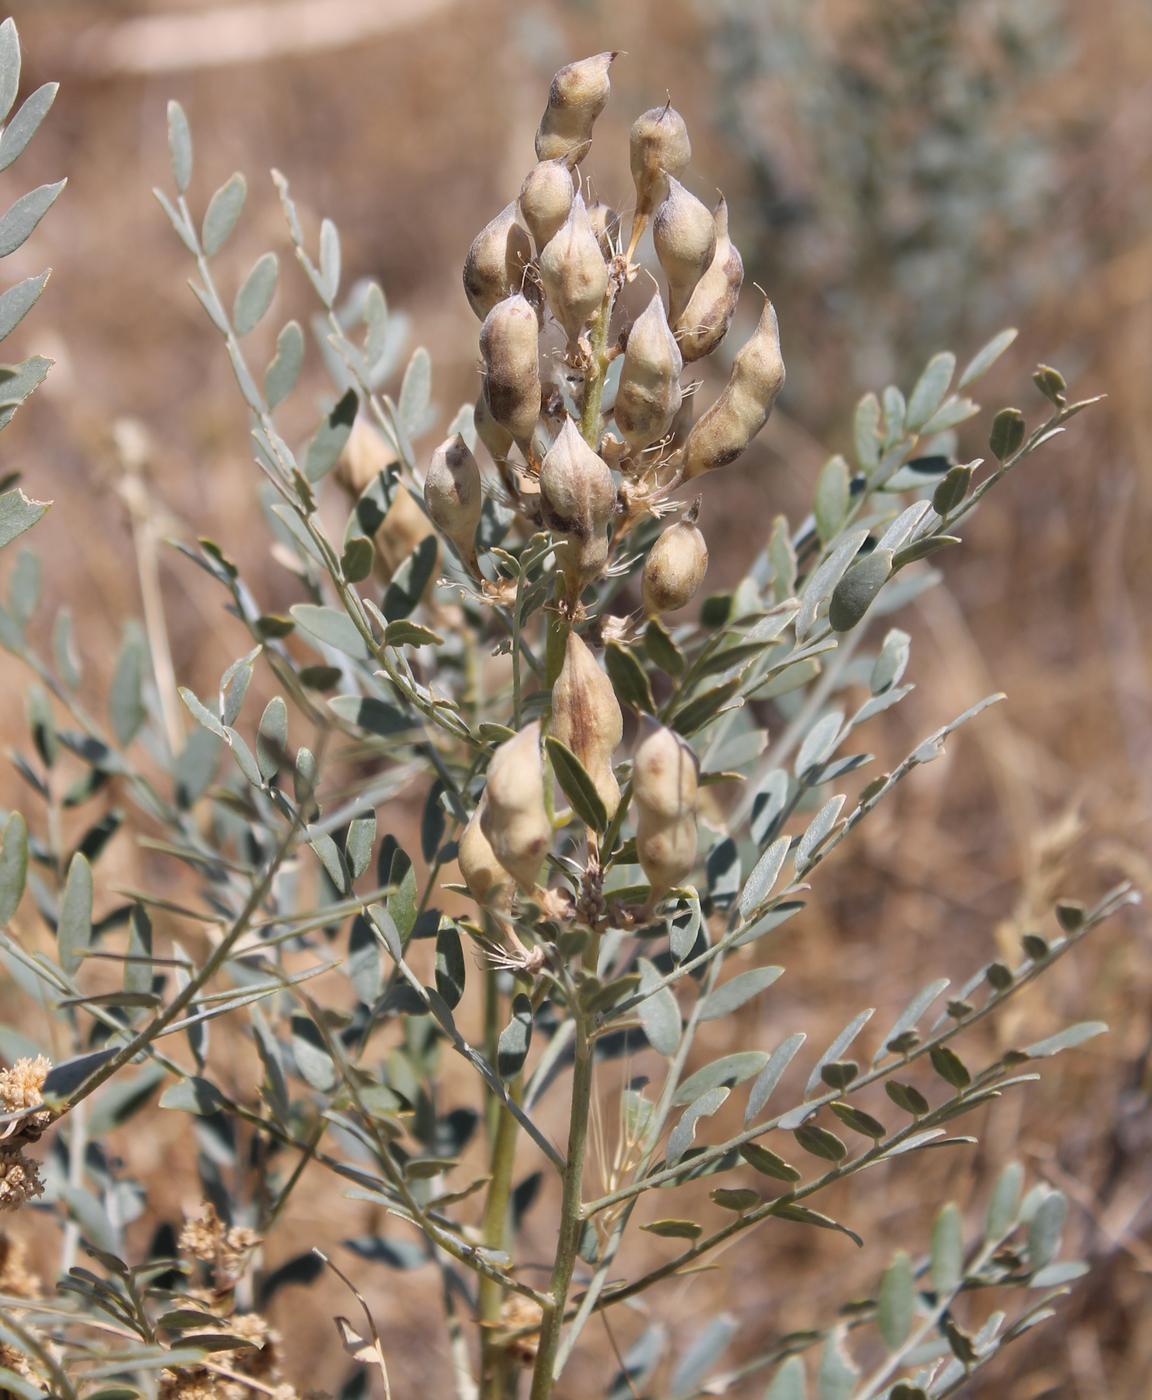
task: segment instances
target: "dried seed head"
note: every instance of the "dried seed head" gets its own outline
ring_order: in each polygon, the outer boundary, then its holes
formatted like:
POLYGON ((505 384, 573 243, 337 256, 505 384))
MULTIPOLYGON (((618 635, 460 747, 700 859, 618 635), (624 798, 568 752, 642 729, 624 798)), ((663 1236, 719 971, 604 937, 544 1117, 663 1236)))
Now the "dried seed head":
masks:
POLYGON ((674 611, 687 605, 696 593, 706 573, 709 555, 704 536, 694 522, 694 511, 691 516, 674 523, 661 533, 647 556, 642 573, 642 595, 645 612, 651 616, 674 611))
POLYGON ((570 602, 576 602, 584 587, 600 575, 607 561, 608 549, 607 528, 615 506, 615 488, 607 464, 586 444, 571 418, 566 418, 562 429, 543 460, 540 476, 541 505, 544 522, 556 537, 558 561, 566 577, 570 602))
MULTIPOLYGON (((397 482, 391 503, 373 538, 375 553, 375 574, 383 582, 387 582, 426 538, 436 536, 427 516, 407 489, 397 482)), ((427 587, 431 587, 432 578, 431 574, 427 587)))
POLYGON ((493 306, 521 286, 524 270, 531 259, 532 251, 528 233, 517 223, 517 207, 514 201, 484 227, 472 242, 464 264, 463 281, 469 303, 479 319, 484 319, 493 306))
POLYGON ((667 176, 677 176, 687 167, 691 158, 691 145, 684 119, 670 104, 645 111, 633 124, 630 134, 630 164, 636 191, 636 212, 641 218, 651 214, 667 193, 667 176))
POLYGON ((481 905, 502 903, 509 888, 508 871, 500 864, 483 829, 484 814, 488 796, 484 794, 459 839, 457 857, 463 879, 472 897, 481 905))
POLYGON ((713 216, 706 206, 674 178, 669 176, 667 195, 656 212, 653 228, 655 250, 668 282, 669 295, 668 318, 671 324, 677 323, 714 255, 717 235, 713 216))
POLYGON ((476 569, 475 533, 480 520, 483 498, 480 472, 474 457, 461 435, 457 434, 440 445, 433 454, 424 485, 424 497, 430 516, 456 547, 467 565, 476 569))
POLYGON ((758 327, 737 355, 728 384, 715 401, 701 416, 690 432, 684 446, 683 472, 685 481, 725 465, 740 456, 764 425, 785 382, 785 368, 781 354, 777 316, 770 302, 766 302, 758 327))
POLYGON ((539 260, 539 270, 549 307, 568 335, 570 341, 575 341, 602 304, 608 285, 608 269, 581 195, 576 193, 564 224, 542 251, 539 260))
POLYGON ((606 259, 611 259, 615 254, 619 228, 620 217, 617 211, 603 203, 597 202, 587 206, 589 221, 602 253, 606 259))
POLYGON ((680 350, 669 326, 660 295, 656 293, 648 306, 635 322, 629 334, 614 409, 616 424, 634 454, 661 438, 668 432, 682 401, 680 378, 682 363, 680 350))
POLYGON ((518 444, 525 448, 530 441, 540 413, 541 401, 538 342, 539 326, 535 310, 525 296, 517 293, 500 301, 487 313, 480 335, 480 349, 484 364, 484 390, 488 407, 493 419, 507 430, 518 444))
POLYGON ((44 1185, 40 1176, 38 1163, 18 1150, 0 1153, 0 1212, 15 1211, 27 1202, 43 1194, 44 1185))
POLYGON ((542 250, 566 222, 575 194, 575 188, 567 159, 562 157, 556 160, 542 161, 529 172, 521 188, 519 199, 520 214, 532 235, 538 253, 542 250))
POLYGON ((649 718, 633 758, 633 796, 637 812, 637 852, 654 900, 688 877, 695 863, 697 843, 696 816, 698 773, 696 758, 687 744, 673 732, 649 718))
POLYGON ((586 155, 595 121, 607 103, 610 93, 609 69, 618 53, 614 51, 601 53, 566 65, 554 75, 549 92, 548 104, 540 123, 535 142, 536 156, 541 161, 570 156, 577 165, 586 155))
POLYGON ((520 731, 497 749, 490 763, 479 826, 498 861, 526 893, 535 888, 540 867, 551 844, 552 830, 545 802, 544 769, 540 745, 540 724, 535 722, 520 731))
POLYGON ((580 760, 592 779, 609 815, 613 814, 619 802, 620 790, 612 768, 612 755, 622 739, 623 729, 622 713, 611 683, 586 644, 575 632, 570 630, 567 638, 564 661, 552 691, 551 735, 569 748, 580 760))
POLYGON ((694 289, 687 305, 674 325, 684 362, 694 362, 712 353, 725 337, 736 307, 743 280, 743 265, 741 255, 729 238, 727 202, 721 197, 714 213, 716 240, 712 261, 694 289))
POLYGON ((398 461, 398 454, 378 430, 362 417, 357 416, 334 468, 334 477, 353 498, 358 499, 385 469, 398 461))

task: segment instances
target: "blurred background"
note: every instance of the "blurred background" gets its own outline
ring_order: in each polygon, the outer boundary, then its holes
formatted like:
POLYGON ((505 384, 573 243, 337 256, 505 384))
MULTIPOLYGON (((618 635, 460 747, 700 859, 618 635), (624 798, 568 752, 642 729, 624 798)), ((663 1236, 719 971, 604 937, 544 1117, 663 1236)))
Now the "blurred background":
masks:
MULTIPOLYGON (((25 88, 59 78, 62 94, 3 198, 67 173, 70 187, 10 269, 13 279, 52 264, 54 278, 12 348, 54 356, 57 368, 3 438, 3 467, 56 507, 36 533, 51 610, 69 600, 98 704, 127 618, 140 612, 130 526, 108 444, 117 418, 138 417, 154 441, 153 503, 170 535, 217 539, 274 610, 294 601, 293 578, 268 557, 243 407, 217 337, 187 287, 188 260, 149 191, 169 184, 163 104, 177 96, 190 116, 197 152, 194 209, 236 168, 249 175, 249 207, 222 264, 228 294, 264 249, 285 246, 269 167, 284 169, 312 233, 326 214, 342 229, 346 277, 376 276, 434 360, 438 432, 477 390, 476 323, 461 292, 460 267, 470 239, 520 188, 551 72, 572 57, 623 49, 589 166, 602 199, 628 204, 627 126, 669 93, 692 131, 694 191, 724 190, 747 273, 778 305, 789 369, 788 391, 753 453, 709 486, 703 523, 712 546, 711 587, 735 582, 781 509, 802 516, 821 462, 848 446, 856 397, 894 380, 908 388, 930 353, 948 347, 964 358, 1005 324, 1022 331, 979 395, 992 408, 1014 403, 1036 422, 1043 406, 1029 379, 1038 359, 1059 367, 1077 395, 1109 394, 990 500, 909 618, 917 694, 872 727, 882 764, 990 690, 1009 692, 828 866, 801 929, 780 952, 790 974, 763 1012, 710 1027, 713 1053, 772 1040, 800 1025, 817 1041, 864 1004, 891 1010, 933 975, 959 977, 1042 921, 1054 897, 1090 898, 1121 877, 1147 884, 1152 782, 1152 462, 1152 9, 1142 0, 627 0, 10 0, 25 48, 25 88)), ((1141 914, 1101 932, 989 1032, 1007 1042, 1098 1015, 1114 1033, 1054 1062, 1034 1091, 982 1113, 980 1148, 868 1173, 826 1206, 879 1245, 926 1242, 932 1204, 950 1194, 975 1213, 998 1164, 1014 1154, 1072 1198, 1068 1245, 1095 1265, 1052 1324, 1015 1346, 965 1393, 982 1396, 1147 1398, 1152 1374, 1151 960, 1141 914)), ((743 1323, 733 1358, 871 1288, 887 1256, 783 1225, 746 1238, 716 1273, 678 1283, 654 1305, 672 1321, 727 1309, 743 1323)), ((162 571, 179 680, 205 692, 246 645, 209 582, 169 550, 162 571)), ((397 1397, 433 1392, 421 1280, 355 1260, 382 1327, 397 1397)), ((298 1384, 335 1385, 344 1373, 323 1295, 287 1288, 272 1306, 298 1384)), ((147 1182, 188 1123, 153 1113, 156 1137, 123 1147, 147 1182)), ((616 1366, 611 1337, 589 1328, 591 1355, 567 1394, 598 1394, 616 1366)), ((18 675, 4 659, 0 741, 24 742, 18 675)), ((328 1200, 299 1202, 287 1255, 325 1235, 328 1200)), ((125 883, 170 879, 121 837, 110 872, 125 883)), ((275 323, 310 310, 303 283, 284 254, 275 323)), ((169 1171, 154 1187, 155 1212, 193 1205, 194 1182, 169 1171)), ((14 775, 2 774, 0 807, 24 802, 14 775)), ((984 451, 983 434, 961 428, 962 459, 984 451)))

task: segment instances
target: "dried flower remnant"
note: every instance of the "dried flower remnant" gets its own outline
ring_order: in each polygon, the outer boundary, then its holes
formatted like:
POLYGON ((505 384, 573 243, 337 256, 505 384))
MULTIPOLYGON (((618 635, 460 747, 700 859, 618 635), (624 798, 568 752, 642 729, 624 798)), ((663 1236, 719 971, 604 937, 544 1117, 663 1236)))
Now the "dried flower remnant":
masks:
POLYGON ((0 1152, 0 1212, 15 1211, 28 1202, 42 1195, 44 1191, 44 1184, 40 1175, 38 1163, 17 1149, 0 1152))
POLYGON ((179 1237, 179 1250, 191 1257, 212 1265, 221 1279, 233 1279, 241 1273, 250 1255, 262 1242, 260 1235, 248 1227, 226 1225, 210 1202, 204 1201, 195 1213, 187 1215, 179 1237))
MULTIPOLYGON (((43 1086, 53 1064, 43 1055, 32 1058, 17 1059, 10 1068, 0 1071, 0 1113, 15 1113, 37 1108, 43 1103, 43 1086)), ((34 1142, 52 1121, 52 1112, 46 1109, 20 1119, 7 1126, 7 1132, 11 1138, 34 1142)), ((0 1128, 0 1140, 5 1136, 5 1130, 0 1128)))
POLYGON ((30 1267, 27 1243, 0 1230, 0 1294, 27 1299, 39 1297, 42 1291, 42 1282, 30 1267))

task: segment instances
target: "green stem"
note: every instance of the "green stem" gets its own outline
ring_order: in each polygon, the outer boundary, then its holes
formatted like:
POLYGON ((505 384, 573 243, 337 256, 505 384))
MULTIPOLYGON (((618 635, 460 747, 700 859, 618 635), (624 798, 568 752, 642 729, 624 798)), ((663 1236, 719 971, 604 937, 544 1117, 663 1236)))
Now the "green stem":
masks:
POLYGON ((599 451, 602 423, 601 418, 602 404, 607 365, 607 345, 614 294, 611 282, 605 299, 592 325, 591 336, 591 356, 590 365, 585 378, 580 420, 580 431, 585 440, 594 451, 599 451))
POLYGON ((567 1300, 583 1226, 581 1197, 583 1170, 591 1103, 593 1072, 592 1048, 583 1023, 578 1021, 576 1032, 575 1061, 571 1097, 569 1137, 564 1175, 558 1240, 550 1286, 551 1306, 545 1309, 529 1400, 551 1400, 555 1378, 555 1370, 567 1300))
MULTIPOLYGON (((491 1178, 487 1194, 482 1224, 483 1246, 494 1251, 506 1251, 508 1243, 508 1223, 518 1124, 512 1112, 498 1104, 498 1120, 491 1156, 491 1178)), ((511 1391, 510 1359, 505 1340, 499 1335, 505 1291, 497 1280, 483 1276, 479 1286, 479 1309, 481 1328, 481 1400, 506 1400, 511 1391)), ((512 1092, 519 1094, 518 1085, 512 1092)))

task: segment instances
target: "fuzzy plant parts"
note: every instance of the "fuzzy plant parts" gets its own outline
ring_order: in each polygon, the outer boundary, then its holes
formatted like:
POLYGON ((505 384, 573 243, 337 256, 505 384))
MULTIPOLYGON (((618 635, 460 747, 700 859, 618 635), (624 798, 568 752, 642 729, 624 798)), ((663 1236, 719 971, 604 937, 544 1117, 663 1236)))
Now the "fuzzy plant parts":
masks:
MULTIPOLYGON (((590 184, 616 54, 604 51, 555 74, 523 182, 462 253, 465 306, 476 316, 480 395, 448 415, 432 400, 432 363, 374 281, 347 283, 336 223, 308 233, 285 176, 274 172, 292 262, 318 308, 308 325, 271 316, 287 265, 270 249, 240 276, 226 253, 249 197, 239 172, 201 201, 188 117, 168 107, 172 184, 156 196, 193 264, 192 290, 221 340, 251 421, 252 484, 297 601, 275 611, 221 542, 176 542, 221 592, 221 629, 238 651, 210 697, 169 678, 163 608, 127 632, 106 703, 94 703, 77 641, 58 623, 43 647, 39 565, 25 552, 10 566, 0 628, 9 673, 29 672, 28 812, 4 815, 0 851, 0 953, 26 1011, 0 1033, 0 1211, 51 1236, 58 1287, 21 1266, 20 1241, 0 1235, 0 1385, 26 1399, 293 1400, 322 1371, 340 1400, 394 1392, 405 1339, 391 1323, 378 1268, 423 1271, 443 1309, 443 1347, 426 1351, 420 1393, 474 1400, 771 1395, 772 1400, 946 1397, 1038 1321, 1084 1265, 1058 1258, 1066 1201, 1007 1164, 980 1223, 942 1202, 930 1240, 880 1241, 873 1291, 785 1338, 723 1314, 679 1336, 655 1322, 662 1284, 718 1264, 755 1228, 822 1230, 863 1246, 855 1228, 818 1208, 836 1182, 911 1173, 924 1149, 969 1150, 958 1120, 1035 1078, 1032 1066, 1104 1030, 1092 1020, 995 1052, 964 1034, 1001 1010, 1133 898, 1129 889, 1055 907, 1050 929, 1023 928, 1018 957, 979 962, 958 990, 942 978, 902 989, 906 1007, 860 1052, 874 1012, 843 1008, 844 1028, 813 1056, 802 1031, 709 1059, 699 1029, 772 1001, 824 860, 998 695, 941 724, 888 771, 870 775, 859 732, 909 695, 910 638, 892 618, 940 579, 927 560, 949 547, 986 496, 1084 408, 1052 367, 1038 369, 1039 422, 1008 406, 992 416, 986 461, 961 452, 978 408, 968 393, 1014 338, 1002 332, 959 369, 952 354, 935 355, 908 394, 893 386, 859 400, 851 442, 813 480, 807 519, 770 518, 739 586, 708 594, 709 512, 731 463, 751 451, 786 383, 780 329, 770 300, 747 289, 724 202, 704 202, 684 119, 666 102, 635 119, 617 215, 590 184), (183 1221, 156 1216, 148 1184, 102 1145, 115 1128, 145 1135, 155 1113, 184 1115, 198 1192, 183 1221), (275 1295, 324 1279, 348 1299, 309 1375, 291 1375, 275 1295), (103 870, 110 845, 142 838, 171 873, 161 889, 123 890, 103 870), (361 1234, 302 1240, 291 1213, 303 1182, 361 1234), (283 405, 313 405, 321 371, 331 382, 315 429, 299 442, 283 405), (604 1324, 619 1349, 591 1391, 585 1361, 604 1324), (74 845, 61 843, 61 813, 91 816, 74 845)), ((41 510, 13 485, 0 499, 3 546, 41 510)), ((0 99, 14 100, 19 50, 11 20, 0 31, 0 99)), ((48 107, 33 93, 0 137, 0 160, 48 107)), ((122 432, 124 458, 147 449, 122 432)))

